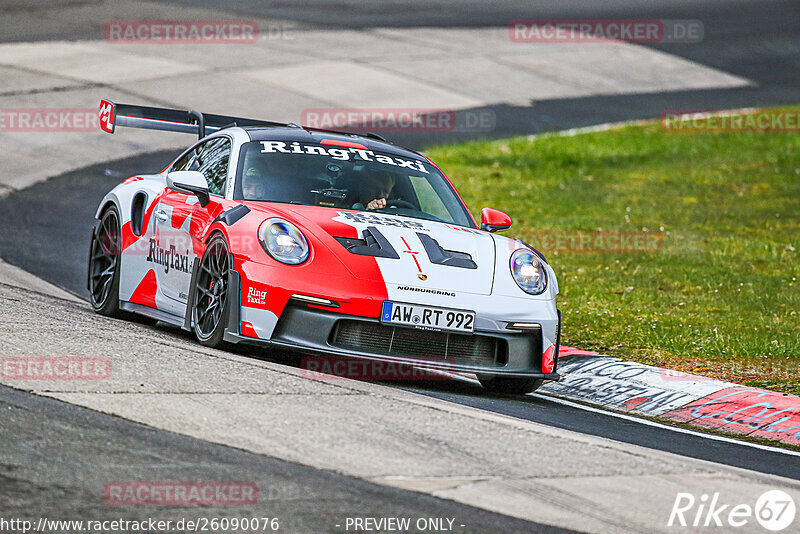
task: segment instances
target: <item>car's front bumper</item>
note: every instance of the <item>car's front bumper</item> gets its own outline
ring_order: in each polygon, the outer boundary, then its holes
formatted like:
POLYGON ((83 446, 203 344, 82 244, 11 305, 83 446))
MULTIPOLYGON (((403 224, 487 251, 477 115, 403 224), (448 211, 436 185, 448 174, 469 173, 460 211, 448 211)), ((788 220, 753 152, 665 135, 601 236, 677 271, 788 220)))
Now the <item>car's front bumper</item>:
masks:
POLYGON ((559 380, 558 372, 543 373, 541 367, 543 346, 541 330, 534 329, 523 332, 476 332, 472 335, 436 332, 384 325, 375 319, 332 312, 299 303, 290 303, 284 310, 269 341, 243 335, 237 328, 236 318, 230 317, 226 340, 237 343, 249 343, 296 351, 313 355, 347 357, 412 365, 420 368, 503 376, 531 377, 553 380, 559 380))

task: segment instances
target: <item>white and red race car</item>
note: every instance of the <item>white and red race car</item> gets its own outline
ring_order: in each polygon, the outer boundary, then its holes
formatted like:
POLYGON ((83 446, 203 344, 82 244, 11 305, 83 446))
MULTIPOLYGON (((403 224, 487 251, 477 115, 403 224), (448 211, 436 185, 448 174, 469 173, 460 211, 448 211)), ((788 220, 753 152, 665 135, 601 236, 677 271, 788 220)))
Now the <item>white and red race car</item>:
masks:
POLYGON ((511 226, 511 218, 500 211, 484 208, 480 227, 440 169, 421 154, 391 144, 372 134, 361 135, 304 128, 297 125, 105 102, 100 107, 101 127, 112 134, 116 125, 193 133, 200 139, 158 174, 129 177, 104 197, 96 213, 88 269, 88 286, 94 311, 111 317, 132 312, 192 330, 203 345, 249 342, 321 356, 359 358, 476 374, 485 388, 496 392, 521 393, 533 391, 545 380, 555 380, 560 331, 556 276, 542 255, 523 242, 496 235, 511 226))

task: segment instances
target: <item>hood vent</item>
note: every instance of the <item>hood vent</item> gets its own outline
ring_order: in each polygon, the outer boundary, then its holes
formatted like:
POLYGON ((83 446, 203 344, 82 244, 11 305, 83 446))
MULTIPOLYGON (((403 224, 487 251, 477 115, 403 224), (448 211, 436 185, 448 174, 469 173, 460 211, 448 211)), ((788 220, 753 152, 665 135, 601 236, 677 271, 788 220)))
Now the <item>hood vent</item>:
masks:
POLYGON ((435 264, 471 269, 477 269, 477 265, 468 253, 443 249, 435 239, 425 234, 417 232, 417 235, 426 251, 431 262, 435 264))
POLYGON ((363 239, 338 237, 333 237, 350 252, 354 254, 366 256, 399 259, 399 255, 386 238, 376 227, 370 226, 362 232, 363 239))

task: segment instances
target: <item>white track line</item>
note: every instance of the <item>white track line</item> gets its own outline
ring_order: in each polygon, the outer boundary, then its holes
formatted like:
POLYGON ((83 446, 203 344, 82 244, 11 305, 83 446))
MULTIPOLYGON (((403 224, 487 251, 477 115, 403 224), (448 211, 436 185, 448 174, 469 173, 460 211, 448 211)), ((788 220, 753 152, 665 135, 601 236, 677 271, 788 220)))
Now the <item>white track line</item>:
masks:
POLYGON ((792 450, 769 446, 714 434, 695 431, 675 426, 659 423, 652 420, 593 407, 552 396, 536 393, 532 393, 527 395, 559 404, 595 413, 599 413, 604 415, 679 433, 691 435, 707 439, 729 443, 787 455, 800 457, 800 452, 792 450))

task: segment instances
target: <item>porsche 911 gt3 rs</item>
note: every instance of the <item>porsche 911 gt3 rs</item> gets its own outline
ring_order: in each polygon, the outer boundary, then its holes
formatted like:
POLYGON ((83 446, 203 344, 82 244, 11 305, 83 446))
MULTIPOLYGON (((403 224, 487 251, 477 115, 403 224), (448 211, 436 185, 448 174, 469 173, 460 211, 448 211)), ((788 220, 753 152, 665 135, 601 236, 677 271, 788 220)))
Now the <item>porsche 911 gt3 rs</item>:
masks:
POLYGON ((556 380, 560 329, 556 276, 543 255, 523 242, 496 234, 511 227, 510 216, 485 207, 478 225, 449 181, 435 164, 421 154, 391 144, 373 134, 358 135, 250 119, 104 102, 100 106, 101 128, 112 134, 117 125, 192 133, 200 139, 159 173, 129 177, 106 195, 98 207, 90 248, 88 286, 94 311, 111 317, 133 312, 193 331, 201 344, 217 347, 230 343, 252 343, 322 356, 345 356, 476 374, 485 388, 496 392, 519 393, 533 391, 545 380, 556 380))

